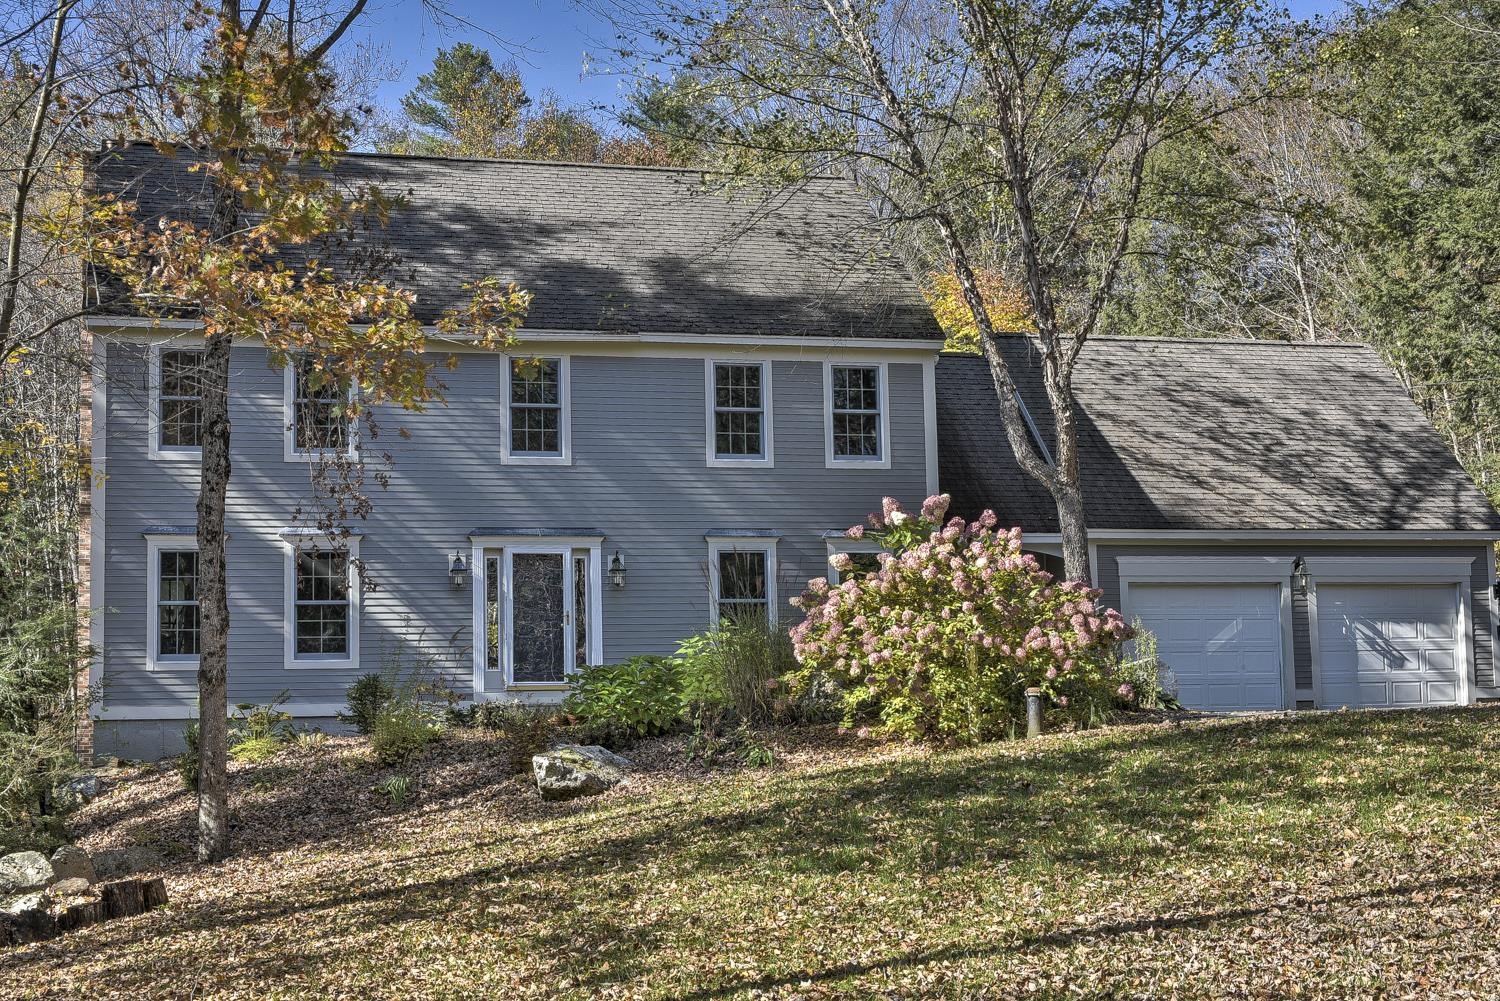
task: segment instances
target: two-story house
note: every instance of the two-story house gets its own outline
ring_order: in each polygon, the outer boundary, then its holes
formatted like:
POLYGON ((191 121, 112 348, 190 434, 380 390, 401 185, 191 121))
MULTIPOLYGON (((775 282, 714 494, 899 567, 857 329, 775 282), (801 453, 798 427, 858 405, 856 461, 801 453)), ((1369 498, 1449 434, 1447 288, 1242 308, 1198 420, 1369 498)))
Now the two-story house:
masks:
MULTIPOLYGON (((889 493, 915 502, 937 489, 935 370, 942 335, 906 272, 873 238, 865 202, 846 182, 814 178, 794 194, 729 196, 705 188, 700 174, 676 170, 352 155, 339 169, 410 199, 380 238, 428 317, 462 301, 461 283, 492 273, 518 282, 535 296, 516 354, 508 357, 451 346, 459 365, 441 373, 447 403, 420 414, 377 408, 378 441, 366 441, 292 370, 271 369, 259 344, 235 346, 231 390, 233 470, 228 501, 231 701, 267 699, 286 688, 297 717, 331 718, 353 679, 403 657, 408 668, 421 661, 466 697, 557 697, 572 666, 663 652, 739 605, 790 616, 786 600, 826 569, 831 547, 889 493), (388 487, 367 486, 374 510, 338 545, 314 531, 319 463, 328 448, 358 453, 390 478, 388 487)), ((202 337, 195 321, 148 321, 122 315, 92 318, 97 376, 92 394, 95 468, 90 595, 102 701, 96 710, 96 746, 136 756, 170 752, 196 703, 195 507, 200 454, 193 368, 202 337)), ((139 145, 101 156, 97 182, 153 212, 179 214, 203 199, 203 178, 139 145)))
MULTIPOLYGON (((296 717, 329 722, 355 677, 393 665, 419 666, 468 699, 558 699, 574 667, 665 651, 741 608, 789 618, 787 600, 852 542, 841 535, 889 494, 913 503, 942 488, 968 516, 990 506, 1028 532, 1029 549, 1057 554, 1056 520, 1044 493, 1013 462, 983 363, 942 353, 942 336, 905 267, 882 246, 864 199, 848 181, 815 177, 791 191, 725 193, 688 170, 347 155, 337 173, 407 195, 408 203, 370 243, 429 319, 463 299, 462 283, 493 273, 534 293, 518 350, 506 357, 442 343, 459 361, 442 375, 447 403, 419 415, 377 407, 378 440, 339 421, 334 401, 250 342, 233 348, 233 469, 228 502, 230 701, 266 701, 285 689, 296 717), (389 482, 367 487, 374 508, 336 543, 318 532, 319 476, 330 453, 363 458, 389 482)), ((1500 694, 1494 670, 1493 549, 1500 521, 1381 363, 1363 348, 1101 340, 1087 349, 1078 379, 1095 574, 1111 603, 1156 631, 1186 703, 1216 709, 1456 703, 1500 694)), ((95 351, 91 405, 94 481, 83 579, 93 643, 97 750, 149 758, 177 750, 185 721, 197 713, 196 503, 200 435, 194 369, 202 334, 194 320, 152 321, 101 305, 88 321, 95 351)), ((145 216, 203 211, 204 178, 140 145, 101 154, 95 183, 137 202, 145 216)), ((1019 336, 1005 348, 1032 413, 1045 415, 1035 355, 1019 336)))

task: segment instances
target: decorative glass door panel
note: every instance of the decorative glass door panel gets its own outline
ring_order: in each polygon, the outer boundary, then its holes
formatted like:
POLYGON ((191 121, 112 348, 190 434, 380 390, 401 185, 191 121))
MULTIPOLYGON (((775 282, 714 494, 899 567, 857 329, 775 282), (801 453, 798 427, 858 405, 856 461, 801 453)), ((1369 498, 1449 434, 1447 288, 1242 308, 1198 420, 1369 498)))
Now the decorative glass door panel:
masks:
POLYGON ((511 551, 507 562, 509 571, 511 682, 517 684, 559 684, 564 681, 573 647, 572 622, 573 589, 571 578, 571 563, 568 551, 511 551))

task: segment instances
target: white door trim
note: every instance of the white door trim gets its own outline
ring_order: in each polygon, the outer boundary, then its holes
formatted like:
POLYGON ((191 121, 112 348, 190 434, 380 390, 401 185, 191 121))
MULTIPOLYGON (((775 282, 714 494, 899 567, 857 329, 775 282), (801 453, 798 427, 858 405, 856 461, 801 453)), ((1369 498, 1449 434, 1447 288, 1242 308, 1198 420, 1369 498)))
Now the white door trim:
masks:
POLYGON ((1308 559, 1307 564, 1311 577, 1308 588, 1309 638, 1314 687, 1317 708, 1326 708, 1322 684, 1322 657, 1317 608, 1317 583, 1384 584, 1451 584, 1456 592, 1456 661, 1458 668, 1458 705, 1472 704, 1477 681, 1473 676, 1475 668, 1473 652, 1476 641, 1470 595, 1472 558, 1450 557, 1428 558, 1399 557, 1382 559, 1334 558, 1308 559))
POLYGON ((1130 607, 1129 588, 1131 583, 1270 583, 1278 586, 1278 615, 1282 641, 1281 667, 1284 708, 1294 707, 1296 701, 1292 598, 1290 583, 1293 558, 1277 556, 1153 556, 1153 557, 1117 557, 1121 613, 1127 621, 1133 621, 1130 607))

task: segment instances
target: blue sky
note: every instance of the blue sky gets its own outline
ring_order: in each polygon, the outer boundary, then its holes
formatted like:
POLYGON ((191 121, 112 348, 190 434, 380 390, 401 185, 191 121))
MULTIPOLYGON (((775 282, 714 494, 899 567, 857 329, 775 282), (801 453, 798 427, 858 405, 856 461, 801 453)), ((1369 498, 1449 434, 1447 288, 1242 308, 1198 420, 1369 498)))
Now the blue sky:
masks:
MULTIPOLYGON (((620 78, 585 70, 591 52, 596 62, 608 60, 613 33, 610 24, 569 0, 449 0, 449 8, 467 21, 511 43, 509 58, 515 59, 528 91, 534 98, 551 89, 569 104, 613 105, 625 84, 620 78)), ((437 50, 463 40, 491 49, 499 62, 509 57, 501 45, 483 31, 457 26, 439 30, 424 13, 420 0, 373 0, 363 20, 367 38, 386 47, 392 60, 402 69, 401 80, 382 86, 379 96, 382 104, 392 108, 414 84, 418 75, 428 69, 437 50)), ((1300 18, 1341 9, 1342 0, 1291 0, 1289 7, 1300 18)))

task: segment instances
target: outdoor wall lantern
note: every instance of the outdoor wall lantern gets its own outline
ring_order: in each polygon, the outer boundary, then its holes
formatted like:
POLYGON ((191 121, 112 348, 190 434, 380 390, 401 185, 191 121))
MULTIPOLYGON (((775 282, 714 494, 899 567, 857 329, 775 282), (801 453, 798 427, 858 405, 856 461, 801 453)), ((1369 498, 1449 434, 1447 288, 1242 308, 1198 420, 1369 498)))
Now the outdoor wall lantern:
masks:
POLYGON ((625 585, 627 569, 620 553, 617 549, 609 563, 608 572, 611 585, 616 588, 623 588, 625 585))
POLYGON ((1294 590, 1300 591, 1304 593, 1308 590, 1310 582, 1310 575, 1304 557, 1295 558, 1292 567, 1292 582, 1294 590))
POLYGON ((465 585, 469 572, 468 563, 462 551, 455 551, 449 558, 449 570, 451 586, 455 589, 462 589, 465 585))

